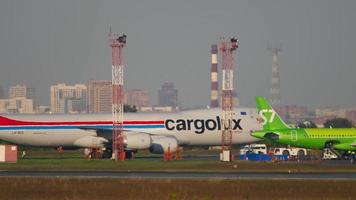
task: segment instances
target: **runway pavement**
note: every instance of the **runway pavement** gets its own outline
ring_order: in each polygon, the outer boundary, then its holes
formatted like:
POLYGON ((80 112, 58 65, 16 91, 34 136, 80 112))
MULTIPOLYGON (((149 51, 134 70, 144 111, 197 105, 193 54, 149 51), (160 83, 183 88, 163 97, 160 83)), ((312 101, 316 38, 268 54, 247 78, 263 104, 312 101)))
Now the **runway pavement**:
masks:
POLYGON ((246 172, 248 173, 236 172, 221 173, 201 172, 88 172, 76 172, 72 171, 68 172, 35 172, 13 171, 0 171, 0 177, 25 177, 48 178, 52 177, 73 178, 125 178, 160 179, 264 179, 287 180, 355 180, 356 182, 356 173, 269 173, 254 173, 246 172))

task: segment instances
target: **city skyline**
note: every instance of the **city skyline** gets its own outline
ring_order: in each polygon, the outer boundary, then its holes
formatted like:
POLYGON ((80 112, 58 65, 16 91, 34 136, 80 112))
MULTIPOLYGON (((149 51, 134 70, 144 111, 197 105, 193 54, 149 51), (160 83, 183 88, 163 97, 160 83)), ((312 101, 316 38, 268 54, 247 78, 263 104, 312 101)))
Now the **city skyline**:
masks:
MULTIPOLYGON (((174 85, 174 83, 165 81, 161 84, 160 88, 157 88, 157 92, 156 97, 151 98, 155 95, 150 94, 147 90, 141 88, 137 88, 128 90, 125 90, 125 102, 128 102, 128 96, 136 93, 140 94, 143 93, 148 96, 143 99, 145 100, 138 100, 145 102, 142 106, 144 107, 149 106, 160 106, 159 99, 159 92, 165 84, 169 83, 174 85), (157 103, 150 103, 153 99, 157 99, 157 103)), ((49 90, 46 96, 48 96, 48 104, 33 104, 38 107, 38 106, 51 107, 51 89, 53 86, 64 85, 72 87, 72 86, 79 85, 87 86, 88 94, 89 92, 91 83, 96 82, 103 83, 109 87, 104 93, 106 97, 110 91, 110 97, 107 98, 106 101, 110 102, 110 108, 111 106, 111 80, 90 80, 89 82, 83 83, 77 82, 79 83, 71 83, 65 82, 53 84, 49 86, 49 90)), ((35 102, 38 94, 36 88, 31 87, 24 84, 16 84, 4 89, 8 92, 4 92, 4 96, 0 99, 9 99, 16 98, 16 96, 11 97, 11 89, 19 87, 24 87, 30 90, 30 96, 24 95, 26 96, 18 96, 26 99, 33 99, 35 102)), ((356 110, 356 103, 344 106, 339 105, 323 106, 312 107, 307 105, 299 104, 285 104, 281 105, 282 107, 289 106, 305 107, 309 110, 328 109, 345 109, 356 110)), ((185 109, 191 109, 202 108, 202 106, 198 106, 191 108, 182 108, 185 109)), ((238 102, 238 97, 234 97, 234 102, 238 102)), ((110 109, 105 109, 105 112, 109 112, 110 109)), ((177 105, 180 106, 180 101, 178 101, 177 105)), ((205 108, 209 108, 208 104, 205 108)), ((90 97, 87 97, 89 102, 90 97)), ((131 101, 137 101, 136 99, 131 101)), ((20 92, 21 94, 24 92, 20 92)))
POLYGON ((237 61, 234 84, 238 91, 242 106, 254 107, 254 96, 261 95, 268 97, 271 84, 272 55, 267 49, 268 44, 282 43, 283 50, 279 55, 281 94, 282 104, 290 104, 305 105, 309 107, 326 106, 353 106, 356 93, 353 89, 356 83, 353 77, 356 72, 354 52, 356 47, 354 38, 356 13, 352 10, 356 7, 356 2, 350 0, 334 1, 330 0, 296 1, 271 0, 267 1, 192 1, 166 2, 161 0, 134 2, 110 1, 105 2, 87 1, 53 1, 34 0, 25 2, 13 1, 0 2, 0 67, 2 72, 0 76, 0 84, 4 89, 15 84, 25 84, 35 88, 39 95, 39 104, 49 104, 47 95, 50 85, 62 82, 73 83, 84 82, 90 79, 106 80, 111 78, 110 50, 108 40, 109 25, 113 27, 113 32, 124 33, 128 36, 127 45, 124 51, 125 59, 125 81, 126 89, 145 88, 155 97, 161 82, 169 81, 174 82, 180 93, 182 107, 207 106, 210 100, 210 45, 218 42, 220 37, 238 36, 241 43, 236 55, 237 61))
MULTIPOLYGON (((33 114, 37 113, 62 114, 95 113, 110 113, 112 108, 112 86, 110 80, 91 80, 88 84, 77 83, 72 85, 65 83, 51 85, 50 106, 39 105, 35 105, 34 101, 35 97, 35 89, 24 85, 18 85, 11 86, 8 90, 8 94, 9 98, 0 98, 0 113, 15 114, 33 114)), ((354 123, 356 120, 356 106, 348 107, 318 107, 314 109, 299 105, 283 105, 275 107, 280 116, 289 123, 294 124, 308 120, 314 121, 319 127, 327 120, 338 118, 346 118, 354 123)), ((174 88, 174 83, 170 82, 164 82, 158 92, 158 105, 149 105, 150 95, 147 90, 137 89, 129 90, 125 92, 124 101, 125 105, 135 106, 138 112, 175 112, 180 110, 178 99, 178 90, 174 88)))
MULTIPOLYGON (((61 83, 55 84, 50 86, 50 91, 49 95, 50 101, 50 105, 36 105, 35 102, 36 97, 34 88, 29 87, 26 85, 19 85, 19 84, 12 86, 8 89, 8 98, 0 98, 0 113, 43 113, 44 108, 49 107, 48 112, 53 113, 108 113, 112 111, 112 85, 111 80, 91 80, 87 83, 74 83, 76 84, 61 83), (16 101, 24 102, 17 105, 16 101), (31 106, 31 110, 27 109, 30 104, 31 106), (22 105, 26 106, 25 110, 22 105)), ((139 89, 126 90, 124 96, 123 103, 131 106, 135 106, 138 111, 161 111, 165 112, 172 111, 177 111, 178 107, 178 90, 174 89, 174 84, 169 82, 163 82, 161 90, 160 88, 158 97, 159 101, 159 105, 154 105, 150 104, 150 95, 147 90, 139 89)))

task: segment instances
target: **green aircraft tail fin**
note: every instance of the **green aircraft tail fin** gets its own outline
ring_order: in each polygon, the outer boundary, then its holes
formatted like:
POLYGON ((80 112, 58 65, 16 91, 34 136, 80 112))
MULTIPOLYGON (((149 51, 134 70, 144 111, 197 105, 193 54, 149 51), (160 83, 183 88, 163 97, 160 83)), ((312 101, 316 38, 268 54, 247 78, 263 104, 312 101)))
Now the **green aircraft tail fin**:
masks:
POLYGON ((274 130, 285 129, 289 129, 290 127, 284 123, 284 122, 278 114, 271 106, 268 102, 266 98, 258 96, 257 98, 256 96, 256 103, 259 114, 263 121, 263 129, 266 130, 274 130))

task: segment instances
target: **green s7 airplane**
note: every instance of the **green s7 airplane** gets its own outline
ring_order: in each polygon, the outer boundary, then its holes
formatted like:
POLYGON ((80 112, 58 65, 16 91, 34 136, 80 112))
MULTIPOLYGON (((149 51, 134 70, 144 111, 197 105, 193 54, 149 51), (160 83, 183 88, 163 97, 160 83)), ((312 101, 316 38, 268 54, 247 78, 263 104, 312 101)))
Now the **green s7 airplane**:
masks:
POLYGON ((342 152, 346 155, 356 151, 356 128, 292 128, 285 124, 278 114, 274 110, 269 104, 267 100, 263 97, 256 97, 256 101, 257 107, 259 114, 263 121, 263 130, 257 131, 252 132, 252 136, 263 139, 271 140, 273 142, 288 145, 295 147, 299 147, 311 149, 323 149, 328 148, 332 150, 337 150, 342 152))

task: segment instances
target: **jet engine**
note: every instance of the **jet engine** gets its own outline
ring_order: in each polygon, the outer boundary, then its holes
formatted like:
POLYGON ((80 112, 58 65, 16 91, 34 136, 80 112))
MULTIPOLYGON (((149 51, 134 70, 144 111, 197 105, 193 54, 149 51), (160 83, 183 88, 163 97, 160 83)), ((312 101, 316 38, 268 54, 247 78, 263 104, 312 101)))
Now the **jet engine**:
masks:
POLYGON ((142 133, 129 132, 124 135, 124 143, 126 144, 126 148, 129 149, 134 149, 136 150, 141 149, 148 149, 151 145, 151 137, 149 134, 143 133, 142 133))
POLYGON ((90 136, 85 136, 76 140, 74 143, 75 146, 89 148, 100 148, 105 146, 105 142, 106 144, 108 141, 108 140, 102 137, 90 136))
POLYGON ((176 152, 176 151, 178 147, 178 142, 175 138, 171 137, 163 136, 151 136, 152 142, 152 144, 149 149, 151 153, 158 154, 163 154, 163 153, 168 151, 168 147, 171 153, 176 152))

